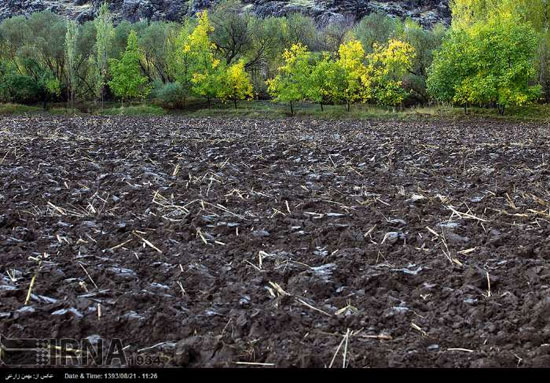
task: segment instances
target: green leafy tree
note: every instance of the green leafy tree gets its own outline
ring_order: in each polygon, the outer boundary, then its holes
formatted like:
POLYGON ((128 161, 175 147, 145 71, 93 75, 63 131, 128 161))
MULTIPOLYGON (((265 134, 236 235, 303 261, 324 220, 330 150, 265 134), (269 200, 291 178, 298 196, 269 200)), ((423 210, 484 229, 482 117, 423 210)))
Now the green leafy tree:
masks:
POLYGON ((253 38, 250 32, 251 25, 253 18, 246 12, 242 13, 242 4, 237 0, 227 0, 220 3, 214 8, 210 15, 211 21, 214 28, 211 35, 211 39, 216 45, 216 49, 224 59, 228 66, 234 61, 244 57, 251 48, 253 38))
POLYGON ((517 18, 521 22, 529 23, 537 34, 537 48, 535 58, 533 64, 537 74, 537 81, 542 87, 543 94, 547 102, 550 101, 550 1, 546 0, 452 0, 451 7, 453 18, 453 29, 466 29, 475 24, 489 21, 490 19, 499 18, 505 19, 511 15, 517 18))
POLYGON ((26 104, 38 102, 40 98, 40 90, 37 83, 29 76, 24 75, 19 72, 16 66, 12 61, 4 60, 0 62, 0 102, 10 102, 26 104))
POLYGON ((189 52, 191 56, 192 62, 191 66, 192 70, 192 76, 191 81, 193 85, 192 89, 195 94, 206 98, 209 106, 212 99, 216 98, 220 91, 222 84, 224 66, 222 62, 215 57, 216 44, 210 40, 210 35, 214 30, 210 23, 207 10, 198 13, 198 24, 189 37, 189 40, 185 47, 189 52))
POLYGON ((304 15, 299 13, 293 13, 281 19, 281 23, 283 38, 283 46, 285 49, 294 45, 299 44, 307 47, 310 51, 317 48, 320 44, 319 39, 318 29, 313 18, 304 15))
POLYGON ((349 19, 342 20, 336 21, 330 23, 323 28, 318 30, 317 34, 320 41, 320 47, 322 51, 327 51, 332 54, 337 53, 340 46, 345 42, 349 35, 354 25, 353 21, 349 19))
POLYGON ((179 86, 181 92, 183 103, 183 107, 185 107, 187 98, 192 95, 193 81, 192 83, 195 60, 194 51, 191 49, 190 36, 195 26, 188 18, 181 27, 179 32, 175 37, 171 37, 168 42, 168 46, 167 66, 168 76, 174 78, 179 86))
POLYGON ((403 87, 411 91, 410 94, 412 100, 418 102, 425 103, 429 101, 429 96, 427 92, 426 85, 428 70, 432 63, 433 59, 433 52, 440 47, 448 29, 443 24, 437 24, 431 29, 424 28, 416 22, 411 20, 407 20, 403 23, 403 27, 396 35, 396 39, 410 44, 414 49, 415 54, 412 58, 412 64, 410 68, 403 76, 403 87))
POLYGON ((97 88, 98 76, 96 40, 96 29, 93 21, 88 21, 83 24, 79 25, 76 40, 75 53, 76 61, 74 70, 77 82, 74 88, 76 98, 83 100, 97 100, 97 88))
POLYGON ((65 40, 65 51, 67 72, 68 82, 69 101, 72 109, 74 109, 75 93, 75 89, 77 84, 76 65, 77 59, 76 52, 76 48, 78 33, 78 24, 74 21, 68 21, 66 31, 67 29, 65 40))
POLYGON ((374 48, 374 44, 384 44, 391 38, 395 36, 396 32, 399 28, 400 21, 385 14, 377 12, 368 15, 363 18, 356 24, 352 30, 352 34, 353 38, 359 40, 367 53, 373 52, 374 48))
POLYGON ((293 103, 307 99, 307 86, 309 81, 309 77, 311 73, 310 58, 310 53, 305 46, 298 43, 293 45, 290 49, 285 50, 283 54, 284 64, 279 68, 278 73, 274 78, 267 81, 269 93, 274 97, 274 101, 279 102, 289 102, 292 116, 294 113, 293 103))
POLYGON ((0 24, 1 49, 0 54, 3 58, 8 59, 14 62, 21 48, 28 44, 32 36, 32 32, 29 26, 28 19, 23 16, 16 16, 2 21, 0 24))
POLYGON ((194 24, 189 21, 185 23, 178 36, 174 39, 169 60, 169 66, 175 78, 180 85, 185 95, 194 95, 207 98, 208 103, 220 93, 221 82, 223 78, 224 67, 223 62, 216 57, 216 45, 211 41, 210 36, 214 29, 210 23, 207 10, 197 13, 197 23, 194 24))
POLYGON ((101 100, 102 109, 103 108, 104 96, 108 73, 108 51, 114 34, 114 30, 112 21, 112 17, 108 5, 105 1, 101 6, 98 16, 94 21, 96 32, 96 60, 97 70, 96 93, 101 100))
POLYGON ((175 38, 177 31, 177 24, 157 21, 148 25, 139 36, 139 42, 143 52, 144 71, 146 70, 151 81, 159 80, 165 84, 176 80, 170 70, 169 58, 171 53, 171 43, 175 38))
POLYGON ((266 79, 273 78, 277 73, 277 68, 282 65, 282 54, 284 51, 285 43, 283 26, 285 22, 284 19, 271 16, 266 18, 251 17, 250 30, 251 42, 251 46, 246 55, 246 68, 251 75, 254 89, 258 93, 260 97, 267 97, 268 93, 266 79))
POLYGON ((41 101, 45 110, 47 107, 47 103, 61 94, 60 82, 48 68, 42 65, 36 60, 22 57, 19 68, 14 63, 0 63, 0 97, 3 101, 30 104, 41 101))
POLYGON ((149 93, 151 89, 147 77, 142 74, 140 63, 140 59, 141 53, 138 46, 137 32, 131 31, 128 37, 127 48, 120 60, 110 59, 110 68, 112 75, 112 80, 108 82, 110 87, 116 96, 121 98, 123 103, 125 99, 145 98, 149 93))
POLYGON ((343 101, 343 97, 347 84, 347 77, 346 72, 329 54, 325 53, 320 60, 316 62, 312 69, 307 88, 307 98, 312 101, 319 104, 323 111, 323 104, 333 103, 337 104, 343 101))
POLYGON ((532 86, 536 72, 533 65, 537 50, 537 35, 529 23, 522 22, 515 14, 501 15, 453 30, 436 54, 428 80, 428 89, 437 100, 451 102, 462 105, 496 106, 502 115, 506 107, 523 105, 537 98, 540 93, 540 86, 532 86))

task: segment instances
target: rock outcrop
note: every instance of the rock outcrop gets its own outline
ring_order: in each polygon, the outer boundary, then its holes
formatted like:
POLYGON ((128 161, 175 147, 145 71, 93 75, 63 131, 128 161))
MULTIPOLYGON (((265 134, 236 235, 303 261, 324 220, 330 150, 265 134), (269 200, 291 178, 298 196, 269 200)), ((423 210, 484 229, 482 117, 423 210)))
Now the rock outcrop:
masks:
MULTIPOLYGON (((243 0, 243 9, 249 10, 260 16, 282 16, 297 12, 314 17, 321 25, 345 19, 352 19, 357 20, 373 12, 382 12, 395 17, 404 18, 409 17, 419 22, 426 27, 430 27, 439 22, 450 23, 449 0, 403 0, 399 1, 381 0, 243 0)), ((109 0, 110 6, 118 21, 124 19, 131 21, 148 20, 163 20, 178 21, 186 14, 191 14, 214 5, 219 0, 109 0)), ((2 0, 0 4, 0 20, 16 15, 27 15, 36 11, 48 10, 64 15, 82 22, 93 18, 104 0, 2 0)))

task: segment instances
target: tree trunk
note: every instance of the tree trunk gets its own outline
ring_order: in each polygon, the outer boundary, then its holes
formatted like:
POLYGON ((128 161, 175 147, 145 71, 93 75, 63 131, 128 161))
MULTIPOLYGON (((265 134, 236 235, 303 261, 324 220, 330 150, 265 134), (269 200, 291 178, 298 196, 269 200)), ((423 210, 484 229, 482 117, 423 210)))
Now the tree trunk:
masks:
POLYGON ((320 103, 321 111, 324 111, 323 103, 322 102, 320 103))
POLYGON ((347 105, 347 111, 350 112, 350 103, 348 100, 347 105))
POLYGON ((232 101, 234 101, 234 108, 237 109, 237 99, 236 98, 232 101))
POLYGON ((291 115, 292 117, 294 114, 293 103, 294 102, 290 101, 291 115))

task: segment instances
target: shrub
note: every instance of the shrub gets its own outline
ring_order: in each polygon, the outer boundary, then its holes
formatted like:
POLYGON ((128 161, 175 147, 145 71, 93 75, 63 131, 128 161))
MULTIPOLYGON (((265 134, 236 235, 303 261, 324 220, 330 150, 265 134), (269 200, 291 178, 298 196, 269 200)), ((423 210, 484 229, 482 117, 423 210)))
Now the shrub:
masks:
POLYGON ((173 109, 180 109, 185 107, 184 103, 185 95, 185 91, 179 82, 175 82, 163 84, 161 83, 156 86, 153 92, 153 97, 158 104, 164 108, 173 109))

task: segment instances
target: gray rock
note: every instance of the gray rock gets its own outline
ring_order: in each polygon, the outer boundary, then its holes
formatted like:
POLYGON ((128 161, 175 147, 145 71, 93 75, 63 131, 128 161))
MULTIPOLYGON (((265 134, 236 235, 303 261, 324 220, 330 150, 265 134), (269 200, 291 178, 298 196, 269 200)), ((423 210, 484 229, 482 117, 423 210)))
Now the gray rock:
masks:
POLYGON ((78 310, 74 308, 71 308, 67 309, 62 309, 54 311, 51 315, 57 316, 61 316, 70 313, 74 315, 74 316, 78 318, 82 318, 83 316, 83 314, 78 311, 78 310))
POLYGON ((390 232, 386 233, 383 239, 383 242, 391 244, 397 243, 396 242, 401 239, 402 240, 406 238, 406 236, 404 233, 400 232, 390 232))
MULTIPOLYGON (((260 17, 275 16, 285 16, 295 13, 299 13, 312 17, 322 26, 333 23, 345 23, 351 20, 358 20, 366 15, 377 12, 384 13, 397 18, 411 18, 426 27, 431 27, 440 22, 450 24, 449 0, 405 0, 395 1, 383 0, 379 1, 361 0, 316 0, 302 1, 258 0, 243 0, 243 9, 249 10, 260 17)), ((199 11, 213 6, 220 0, 110 0, 109 6, 114 15, 116 23, 125 20, 133 22, 144 20, 155 21, 159 20, 178 21, 186 14, 194 14, 199 11)), ((97 13, 104 0, 75 0, 71 1, 23 0, 1 0, 0 5, 0 20, 17 15, 27 15, 31 13, 46 10, 83 22, 92 19, 97 13)))
POLYGON ((16 311, 16 312, 21 313, 34 313, 36 310, 31 306, 24 306, 17 310, 16 311))
POLYGON ((130 280, 135 278, 138 276, 137 275, 133 270, 125 268, 113 267, 111 267, 106 270, 121 278, 126 280, 130 280))
POLYGON ((443 222, 439 224, 438 225, 438 226, 444 229, 450 230, 457 229, 459 226, 460 228, 460 223, 456 222, 443 222))
POLYGON ((268 231, 264 230, 257 230, 252 232, 252 235, 255 237, 261 238, 262 237, 269 237, 270 235, 270 233, 268 231))
POLYGON ((469 242, 470 242, 470 238, 461 236, 457 234, 452 232, 449 232, 445 234, 446 241, 452 244, 465 244, 469 242))

